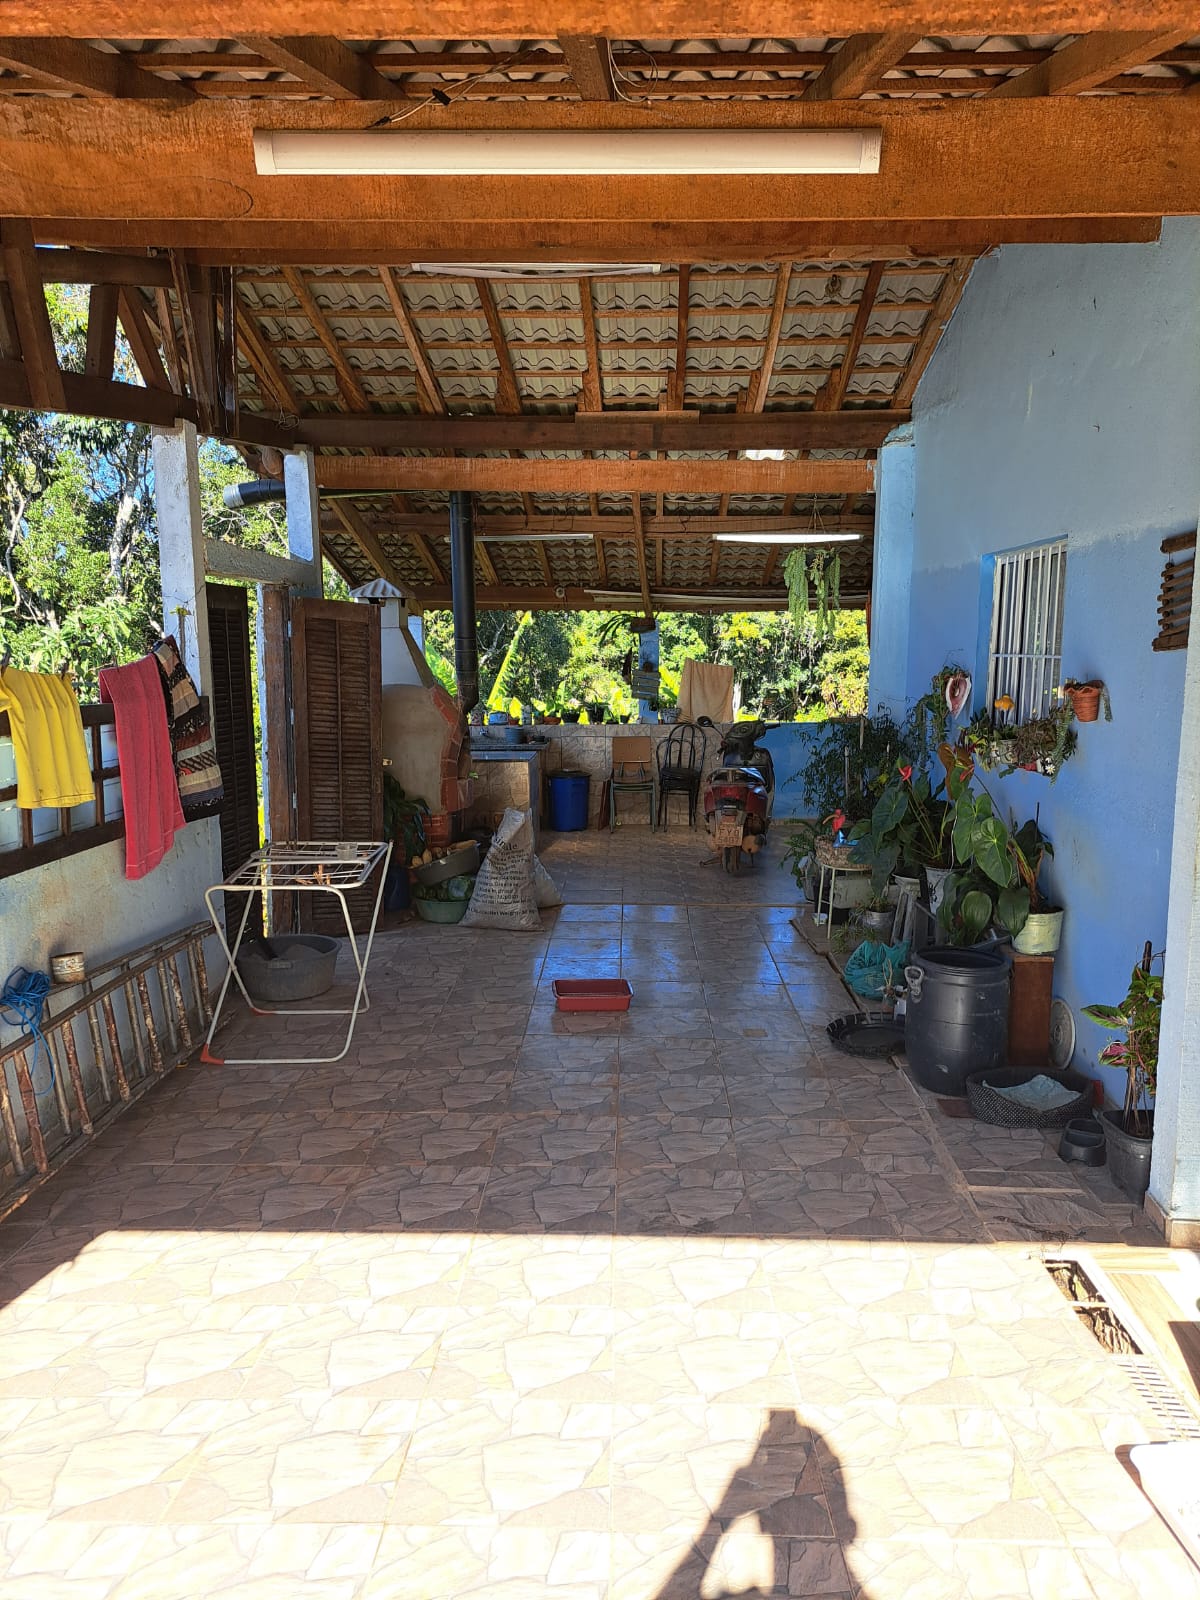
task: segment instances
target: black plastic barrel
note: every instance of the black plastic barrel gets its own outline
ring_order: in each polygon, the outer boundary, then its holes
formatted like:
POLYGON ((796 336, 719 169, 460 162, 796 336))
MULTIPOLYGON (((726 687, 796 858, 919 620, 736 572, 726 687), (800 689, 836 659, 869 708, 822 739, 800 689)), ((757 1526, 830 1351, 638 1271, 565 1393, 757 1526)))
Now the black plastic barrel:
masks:
POLYGON ((904 1046, 912 1073, 921 1086, 941 1095, 965 1096, 967 1075, 1004 1066, 1007 1059, 1010 967, 1004 957, 993 953, 935 946, 914 956, 906 972, 908 984, 904 1046))

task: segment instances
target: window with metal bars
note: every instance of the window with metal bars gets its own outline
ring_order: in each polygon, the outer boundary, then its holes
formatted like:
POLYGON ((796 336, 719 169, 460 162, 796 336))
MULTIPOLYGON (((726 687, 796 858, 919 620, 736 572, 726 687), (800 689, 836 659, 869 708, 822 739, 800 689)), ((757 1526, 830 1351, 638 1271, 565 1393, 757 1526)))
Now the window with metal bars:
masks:
POLYGON ((997 722, 1013 725, 1048 715, 1053 708, 1056 687, 1061 683, 1061 653, 1067 555, 1065 539, 995 556, 988 672, 988 706, 995 707, 997 701, 1009 697, 1013 708, 996 717, 997 722))

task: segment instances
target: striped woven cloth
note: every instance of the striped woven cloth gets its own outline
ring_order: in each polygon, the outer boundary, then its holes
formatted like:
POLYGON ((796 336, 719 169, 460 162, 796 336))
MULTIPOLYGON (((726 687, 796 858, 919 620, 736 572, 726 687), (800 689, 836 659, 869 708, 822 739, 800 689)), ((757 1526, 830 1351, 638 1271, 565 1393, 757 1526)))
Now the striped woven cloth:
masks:
POLYGON ((218 812, 223 800, 223 783, 208 715, 180 655, 175 636, 168 635, 152 649, 162 677, 176 773, 183 812, 189 820, 218 812))

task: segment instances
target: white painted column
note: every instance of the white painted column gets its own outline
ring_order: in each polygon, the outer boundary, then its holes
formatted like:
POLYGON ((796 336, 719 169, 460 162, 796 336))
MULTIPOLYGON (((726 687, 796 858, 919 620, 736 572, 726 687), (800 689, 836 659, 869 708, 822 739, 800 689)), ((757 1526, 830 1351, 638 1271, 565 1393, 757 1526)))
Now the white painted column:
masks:
POLYGON ((164 631, 174 635, 181 646, 182 660, 201 694, 211 692, 211 663, 205 586, 205 571, 198 463, 197 429, 191 422, 181 421, 173 428, 152 429, 152 455, 164 631))
POLYGON ((294 590, 300 597, 323 597, 323 570, 320 549, 319 502, 313 453, 305 447, 283 454, 286 514, 289 548, 289 554, 295 559, 310 563, 311 580, 294 590))
POLYGON ((1185 679, 1173 832, 1162 1017, 1152 1165, 1148 1206, 1163 1224, 1170 1243, 1193 1248, 1200 1245, 1200 628, 1194 621, 1185 679))
POLYGON ((900 722, 906 709, 910 634, 910 610, 914 540, 915 446, 911 425, 894 430, 879 449, 876 466, 876 520, 873 560, 871 633, 868 702, 870 711, 885 707, 900 722))

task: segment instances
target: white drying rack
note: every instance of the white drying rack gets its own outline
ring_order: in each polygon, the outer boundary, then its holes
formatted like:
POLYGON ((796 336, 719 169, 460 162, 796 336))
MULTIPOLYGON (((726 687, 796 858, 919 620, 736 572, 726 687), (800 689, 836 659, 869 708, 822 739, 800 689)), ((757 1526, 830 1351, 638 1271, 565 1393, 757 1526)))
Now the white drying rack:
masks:
POLYGON ((209 887, 205 893, 207 909, 228 964, 200 1059, 207 1064, 286 1065, 326 1064, 341 1060, 350 1049, 359 1011, 369 1009, 366 978, 392 847, 391 842, 343 842, 276 841, 257 851, 225 881, 209 887), (346 925, 349 946, 358 976, 353 1003, 348 1008, 268 1007, 253 1002, 236 965, 255 895, 272 893, 331 894, 338 899, 346 925), (217 1058, 210 1048, 231 983, 235 983, 252 1012, 258 1015, 348 1016, 346 1039, 337 1055, 275 1058, 217 1058), (379 880, 364 949, 360 950, 351 920, 346 894, 365 886, 378 866, 379 880), (245 906, 232 947, 215 904, 217 895, 244 894, 245 906))

